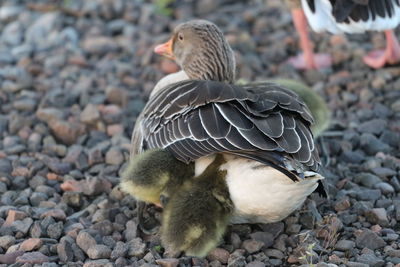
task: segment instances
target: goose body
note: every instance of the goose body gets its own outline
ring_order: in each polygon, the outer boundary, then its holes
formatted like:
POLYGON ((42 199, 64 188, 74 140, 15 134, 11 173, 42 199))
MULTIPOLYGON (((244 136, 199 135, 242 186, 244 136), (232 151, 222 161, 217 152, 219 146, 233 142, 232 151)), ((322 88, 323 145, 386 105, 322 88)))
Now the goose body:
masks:
POLYGON ((211 163, 216 153, 222 153, 227 162, 219 168, 228 172, 226 179, 235 210, 232 222, 241 223, 265 223, 278 221, 286 217, 300 206, 308 195, 314 191, 323 177, 316 173, 319 165, 319 159, 309 126, 312 118, 305 104, 292 92, 273 83, 266 83, 244 87, 209 81, 195 81, 189 80, 169 85, 151 98, 145 108, 136 133, 141 133, 134 140, 135 154, 147 149, 162 148, 171 152, 175 157, 184 162, 195 162, 195 176, 200 175, 211 163), (247 115, 244 110, 250 110, 247 115))
MULTIPOLYGON (((263 223, 279 221, 301 206, 307 196, 320 187, 323 177, 317 173, 320 161, 310 127, 313 121, 312 115, 304 102, 293 92, 274 83, 263 83, 244 85, 234 85, 235 62, 233 53, 220 30, 213 23, 199 20, 185 23, 177 27, 170 41, 155 48, 156 52, 176 60, 184 72, 162 79, 162 86, 157 86, 136 122, 132 137, 131 157, 133 158, 147 150, 161 149, 169 152, 176 159, 187 164, 194 162, 194 178, 174 179, 180 181, 184 181, 182 187, 176 187, 175 193, 170 190, 171 204, 166 204, 166 225, 162 229, 162 239, 165 245, 186 251, 194 255, 203 255, 217 244, 215 237, 207 236, 207 233, 218 233, 218 240, 226 225, 226 218, 235 223, 263 223), (180 222, 171 219, 173 213, 184 221, 187 213, 200 222, 201 227, 194 226, 182 232, 189 233, 180 235, 175 234, 180 222), (204 181, 213 188, 222 188, 216 183, 223 178, 230 197, 217 197, 209 194, 210 186, 202 186, 195 181, 204 181), (219 214, 211 217, 213 224, 206 224, 200 217, 209 218, 206 208, 200 208, 201 213, 188 207, 209 207, 212 214, 219 214), (227 209, 224 203, 233 202, 233 210, 227 209), (215 165, 216 158, 224 160, 215 165), (209 200, 214 204, 202 205, 209 200), (186 240, 185 245, 181 246, 182 240, 186 240), (214 212, 223 209, 224 213, 214 212)), ((148 173, 142 174, 142 178, 133 175, 136 171, 128 166, 128 171, 124 176, 121 184, 128 193, 142 195, 135 190, 142 185, 143 177, 152 176, 153 185, 158 186, 157 177, 164 179, 156 169, 164 168, 161 163, 149 168, 138 163, 139 168, 148 169, 148 173)), ((163 190, 156 190, 150 185, 152 192, 163 192, 163 190)))
POLYGON ((347 33, 363 33, 367 31, 385 31, 387 43, 386 49, 373 51, 366 55, 363 59, 366 64, 373 68, 380 68, 387 64, 395 64, 400 62, 400 46, 394 33, 393 29, 399 25, 400 21, 400 0, 293 0, 289 0, 292 8, 292 14, 295 26, 300 35, 300 44, 305 54, 289 60, 295 67, 309 69, 326 67, 332 64, 329 55, 314 55, 312 51, 312 46, 308 38, 306 22, 306 17, 312 29, 317 32, 327 31, 334 34, 347 33), (300 1, 302 7, 300 9, 300 1))
POLYGON ((380 31, 393 29, 399 25, 400 21, 400 0, 338 0, 334 1, 326 0, 301 0, 303 8, 309 23, 313 30, 317 32, 328 31, 333 34, 344 33, 362 33, 366 31, 380 31))

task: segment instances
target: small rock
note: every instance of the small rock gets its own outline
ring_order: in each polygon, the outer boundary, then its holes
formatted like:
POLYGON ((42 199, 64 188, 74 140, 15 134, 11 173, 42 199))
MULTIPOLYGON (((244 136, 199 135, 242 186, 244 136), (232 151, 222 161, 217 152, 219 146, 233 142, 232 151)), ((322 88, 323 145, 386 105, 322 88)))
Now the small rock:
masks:
POLYGON ((382 119, 373 119, 369 121, 367 121, 365 122, 360 125, 359 125, 358 129, 360 132, 361 133, 368 133, 376 135, 379 135, 382 131, 384 129, 387 127, 387 121, 382 119))
POLYGON ((21 256, 25 253, 22 251, 16 251, 14 252, 10 252, 3 255, 0 254, 0 264, 14 264, 19 256, 21 256))
POLYGON ((340 251, 347 251, 352 250, 355 246, 355 242, 354 242, 350 240, 340 240, 336 243, 335 248, 336 249, 340 251))
POLYGON ((175 258, 164 258, 162 259, 158 259, 157 258, 156 263, 163 267, 177 267, 179 263, 179 260, 175 258))
POLYGON ((25 253, 21 256, 17 257, 17 258, 16 262, 19 263, 40 264, 46 262, 47 262, 50 260, 48 256, 45 255, 40 252, 28 252, 30 253, 25 253))
POLYGON ((110 267, 114 265, 109 265, 110 263, 110 261, 106 259, 99 259, 97 260, 90 261, 84 262, 86 263, 82 266, 85 267, 106 267, 110 266, 110 267))
POLYGON ((125 257, 128 250, 128 249, 124 242, 118 241, 115 246, 110 256, 112 260, 116 260, 116 259, 121 257, 125 257))
POLYGON ((20 246, 20 250, 22 250, 28 252, 30 251, 39 249, 42 246, 43 242, 40 238, 30 238, 22 242, 20 246))
POLYGON ((62 111, 58 109, 54 108, 40 108, 36 111, 36 115, 38 118, 39 119, 48 123, 53 120, 62 120, 64 115, 62 111))
POLYGON ((262 262, 258 261, 254 261, 252 262, 251 262, 245 265, 245 267, 262 267, 266 266, 266 264, 262 262))
POLYGON ((389 221, 387 217, 387 213, 385 209, 383 208, 374 208, 374 209, 367 211, 365 215, 368 221, 374 224, 378 224, 382 226, 387 226, 389 225, 389 221))
POLYGON ((395 191, 394 187, 391 185, 387 183, 383 182, 376 184, 375 187, 376 188, 380 190, 381 190, 382 193, 386 195, 389 194, 393 194, 395 191))
POLYGON ((123 163, 124 161, 124 157, 120 149, 118 148, 113 147, 109 149, 106 154, 106 163, 108 164, 115 165, 119 165, 123 163))
POLYGON ((117 50, 118 49, 118 45, 115 40, 115 39, 105 36, 94 36, 87 38, 83 41, 82 45, 83 49, 90 53, 97 54, 101 54, 117 50))
POLYGON ((14 210, 9 210, 6 220, 4 224, 4 226, 8 226, 12 224, 13 222, 17 220, 21 220, 27 217, 27 214, 25 212, 14 210))
POLYGON ((40 218, 42 218, 42 219, 49 216, 53 217, 53 218, 58 220, 65 221, 66 217, 67 217, 64 211, 60 209, 53 209, 51 210, 50 210, 41 214, 40 218))
POLYGON ((133 257, 143 257, 144 253, 145 253, 146 245, 142 240, 141 238, 135 238, 127 243, 128 251, 128 256, 133 257))
POLYGON ((76 239, 76 242, 79 247, 85 252, 86 252, 86 254, 90 247, 92 247, 96 246, 96 240, 88 233, 84 231, 80 231, 76 239))
POLYGON ((72 168, 71 169, 71 164, 67 162, 60 162, 54 161, 50 161, 46 163, 46 164, 50 170, 57 174, 62 175, 64 175, 70 172, 72 168))
POLYGON ((255 240, 245 240, 242 245, 243 248, 250 254, 256 253, 257 252, 264 246, 264 242, 262 242, 255 240))
POLYGON ((359 173, 361 174, 357 174, 354 178, 354 181, 357 183, 369 188, 374 188, 375 185, 383 181, 377 176, 370 173, 359 173))
POLYGON ((334 207, 337 212, 342 211, 349 209, 351 205, 349 200, 348 198, 344 198, 344 199, 339 200, 341 201, 336 202, 334 207))
POLYGON ((95 124, 100 118, 100 113, 97 107, 94 105, 90 103, 85 107, 85 108, 80 115, 80 118, 81 122, 88 124, 95 124))
POLYGON ((382 238, 375 233, 368 229, 364 229, 356 238, 356 245, 358 248, 362 248, 366 247, 372 250, 375 250, 383 247, 387 244, 386 243, 382 238))
POLYGON ((137 237, 137 227, 138 227, 136 222, 132 220, 131 220, 126 223, 126 230, 124 232, 124 236, 127 241, 129 241, 137 237))
POLYGON ((10 235, 3 235, 5 236, 0 236, 0 247, 6 250, 11 246, 14 245, 16 240, 15 237, 14 237, 10 235))
POLYGON ((51 238, 55 239, 59 239, 61 236, 63 232, 63 223, 61 222, 57 222, 57 223, 49 225, 47 229, 47 235, 51 238))
POLYGON ((213 261, 216 260, 222 263, 223 264, 227 264, 229 257, 229 253, 227 250, 220 248, 215 248, 208 253, 207 258, 209 261, 213 261))
POLYGON ((33 219, 29 217, 26 218, 22 220, 14 221, 11 226, 13 227, 16 232, 20 232, 24 235, 26 235, 28 232, 33 222, 33 219))
POLYGON ((64 192, 63 197, 62 195, 63 202, 72 207, 80 208, 83 203, 83 200, 82 193, 80 192, 66 191, 68 192, 64 192))
POLYGON ((367 189, 363 190, 359 190, 357 193, 357 198, 361 200, 374 201, 380 199, 382 195, 380 190, 376 189, 367 189))
POLYGON ((357 261, 363 263, 368 264, 368 266, 376 267, 380 267, 385 265, 385 261, 382 259, 380 259, 377 257, 372 253, 371 254, 367 253, 369 254, 362 254, 362 255, 357 257, 357 261))
POLYGON ((49 126, 53 132, 56 138, 66 145, 70 145, 75 144, 79 136, 83 135, 85 132, 85 127, 81 124, 73 122, 69 122, 61 120, 52 120, 49 122, 49 126))
POLYGON ((263 242, 265 247, 271 247, 274 242, 274 238, 273 234, 272 234, 268 232, 253 232, 255 233, 251 233, 250 236, 251 238, 258 241, 263 242))
POLYGON ((87 251, 87 255, 88 253, 89 258, 94 259, 110 258, 111 254, 111 249, 104 245, 96 245, 92 247, 90 247, 87 251))
POLYGON ((61 262, 65 262, 65 263, 73 261, 74 253, 73 254, 71 243, 67 241, 68 240, 62 238, 60 243, 57 246, 57 253, 59 257, 61 262))

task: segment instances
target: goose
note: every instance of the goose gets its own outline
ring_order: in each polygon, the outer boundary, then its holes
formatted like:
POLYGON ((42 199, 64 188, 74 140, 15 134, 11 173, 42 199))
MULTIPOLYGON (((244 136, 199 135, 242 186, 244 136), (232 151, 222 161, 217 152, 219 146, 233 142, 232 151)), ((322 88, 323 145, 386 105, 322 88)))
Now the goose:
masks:
MULTIPOLYGON (((280 221, 300 207, 308 196, 316 190, 322 194, 326 194, 322 185, 323 176, 318 173, 320 161, 310 127, 313 121, 312 115, 304 102, 293 92, 274 83, 259 83, 240 86, 234 84, 236 68, 234 54, 220 29, 214 23, 203 20, 193 20, 181 24, 176 27, 170 40, 156 47, 155 52, 176 61, 182 70, 160 81, 164 85, 156 86, 142 112, 137 119, 132 136, 131 154, 132 158, 150 149, 163 149, 168 151, 177 159, 187 164, 194 162, 194 177, 200 177, 217 158, 222 156, 224 161, 213 167, 222 172, 233 206, 232 214, 229 218, 229 223, 268 223, 280 221)), ((135 197, 136 189, 141 179, 125 172, 121 180, 121 188, 135 197)))
POLYGON ((300 37, 300 45, 303 51, 300 55, 289 60, 294 67, 302 69, 317 69, 326 67, 331 65, 331 60, 330 56, 323 54, 314 55, 312 49, 312 45, 308 37, 307 28, 307 20, 313 30, 317 32, 327 31, 334 34, 347 33, 362 33, 368 31, 384 31, 387 43, 385 50, 377 50, 369 53, 363 57, 364 63, 371 67, 376 69, 381 68, 387 64, 396 64, 400 62, 400 46, 393 29, 399 25, 400 21, 400 0, 288 0, 292 11, 292 15, 295 27, 299 33, 300 37))

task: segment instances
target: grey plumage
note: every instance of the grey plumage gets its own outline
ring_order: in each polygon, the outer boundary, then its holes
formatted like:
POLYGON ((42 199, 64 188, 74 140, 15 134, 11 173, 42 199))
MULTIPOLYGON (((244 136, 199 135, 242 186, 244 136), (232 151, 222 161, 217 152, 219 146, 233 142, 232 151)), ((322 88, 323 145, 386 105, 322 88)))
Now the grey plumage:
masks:
POLYGON ((170 151, 180 160, 187 162, 218 152, 225 152, 252 158, 257 156, 258 160, 266 164, 277 163, 281 167, 285 167, 285 159, 297 161, 306 169, 316 170, 320 162, 309 127, 313 120, 310 112, 302 100, 294 93, 273 83, 263 83, 246 86, 240 86, 211 81, 184 81, 170 86, 155 96, 148 102, 143 111, 143 118, 139 123, 141 138, 140 149, 159 148, 164 148, 170 151), (268 151, 274 154, 274 162, 262 151, 268 151))

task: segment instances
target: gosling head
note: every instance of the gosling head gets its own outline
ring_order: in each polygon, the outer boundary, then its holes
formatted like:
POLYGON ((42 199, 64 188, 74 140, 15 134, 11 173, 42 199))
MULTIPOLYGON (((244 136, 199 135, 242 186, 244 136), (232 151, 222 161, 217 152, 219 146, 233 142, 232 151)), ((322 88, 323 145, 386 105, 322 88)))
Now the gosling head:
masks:
POLYGON ((178 25, 173 32, 172 36, 169 41, 155 47, 155 53, 160 54, 176 61, 179 66, 184 70, 190 79, 203 80, 210 80, 230 83, 234 83, 235 77, 236 65, 233 51, 229 45, 220 29, 214 24, 205 20, 193 20, 188 22, 178 25))

